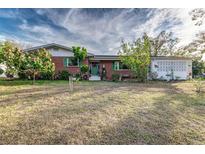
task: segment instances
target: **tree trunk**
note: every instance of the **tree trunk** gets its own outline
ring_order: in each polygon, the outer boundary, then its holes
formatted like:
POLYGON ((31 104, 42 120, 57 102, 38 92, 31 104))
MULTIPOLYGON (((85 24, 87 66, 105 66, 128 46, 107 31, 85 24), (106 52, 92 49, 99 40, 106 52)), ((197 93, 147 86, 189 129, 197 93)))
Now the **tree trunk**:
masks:
POLYGON ((35 81, 35 73, 34 71, 33 76, 32 85, 34 85, 35 81))

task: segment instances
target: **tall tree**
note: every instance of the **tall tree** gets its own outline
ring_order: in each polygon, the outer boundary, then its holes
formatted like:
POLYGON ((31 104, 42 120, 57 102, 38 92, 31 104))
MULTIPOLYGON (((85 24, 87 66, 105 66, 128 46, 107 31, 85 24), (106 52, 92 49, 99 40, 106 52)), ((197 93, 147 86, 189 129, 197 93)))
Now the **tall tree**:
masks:
MULTIPOLYGON (((179 49, 177 53, 178 54, 179 54, 192 57, 195 60, 201 60, 203 56, 205 53, 205 31, 202 31, 196 35, 196 40, 195 38, 192 42, 185 46, 180 48, 179 49)), ((199 9, 194 9, 190 12, 191 18, 195 23, 196 26, 202 26, 205 18, 205 9, 203 9, 197 8, 199 9)))
POLYGON ((72 49, 73 49, 75 59, 78 61, 78 65, 80 68, 80 76, 82 77, 83 74, 87 72, 89 68, 88 65, 82 64, 84 59, 86 58, 87 54, 87 49, 83 47, 74 47, 73 45, 72 49))
POLYGON ((161 32, 160 32, 158 36, 153 38, 150 37, 149 40, 150 38, 151 48, 151 55, 154 56, 160 56, 173 55, 173 50, 176 45, 178 42, 178 38, 174 37, 172 32, 169 32, 163 31, 161 32))
POLYGON ((78 61, 79 66, 80 66, 85 58, 86 58, 87 54, 87 49, 83 47, 82 48, 80 47, 74 47, 73 45, 72 50, 73 50, 75 59, 78 61))
MULTIPOLYGON (((192 42, 185 46, 178 49, 179 50, 175 53, 178 55, 182 56, 191 57, 193 60, 192 65, 193 75, 201 75, 205 70, 205 63, 202 59, 205 53, 205 31, 202 31, 196 35, 196 40, 195 38, 192 42)), ((190 13, 192 21, 194 22, 196 26, 202 26, 205 18, 205 9, 193 9, 190 13)))
POLYGON ((139 81, 143 82, 147 80, 148 69, 151 61, 150 54, 151 47, 149 39, 146 34, 143 37, 138 39, 132 43, 125 43, 123 40, 121 45, 121 49, 119 52, 120 58, 122 62, 123 63, 131 69, 136 76, 139 81))
POLYGON ((205 9, 201 8, 196 8, 198 9, 194 9, 190 12, 188 13, 190 14, 192 19, 195 23, 196 26, 201 26, 203 24, 205 17, 205 9))

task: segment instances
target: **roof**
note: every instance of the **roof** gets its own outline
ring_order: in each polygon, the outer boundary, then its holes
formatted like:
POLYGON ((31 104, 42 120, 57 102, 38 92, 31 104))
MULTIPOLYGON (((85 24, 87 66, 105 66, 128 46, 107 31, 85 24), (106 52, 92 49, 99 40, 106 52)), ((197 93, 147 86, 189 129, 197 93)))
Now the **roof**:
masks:
MULTIPOLYGON (((56 47, 67 50, 73 52, 71 47, 64 46, 59 44, 54 43, 50 43, 52 44, 49 44, 38 46, 25 49, 23 50, 26 52, 32 51, 44 48, 47 49, 52 47, 56 47)), ((88 53, 88 56, 94 56, 94 54, 90 53, 88 53)))
MULTIPOLYGON (((173 56, 152 56, 151 59, 154 60, 192 60, 192 58, 183 57, 173 56)), ((117 55, 95 55, 93 59, 94 60, 120 60, 119 56, 117 55)))
POLYGON ((186 57, 172 56, 155 56, 151 57, 151 59, 156 60, 192 60, 192 58, 186 57))
POLYGON ((117 55, 94 55, 93 59, 91 60, 119 60, 119 56, 117 55))
MULTIPOLYGON (((54 43, 50 43, 52 44, 48 44, 34 47, 23 50, 26 52, 37 50, 42 48, 46 48, 47 50, 47 48, 56 47, 64 49, 72 52, 72 48, 58 44, 54 43)), ((120 60, 119 55, 95 55, 91 53, 88 53, 88 56, 93 56, 93 59, 90 60, 97 60, 95 61, 102 60, 120 60)), ((151 59, 156 60, 192 60, 192 58, 183 57, 173 56, 155 56, 151 57, 151 59)))

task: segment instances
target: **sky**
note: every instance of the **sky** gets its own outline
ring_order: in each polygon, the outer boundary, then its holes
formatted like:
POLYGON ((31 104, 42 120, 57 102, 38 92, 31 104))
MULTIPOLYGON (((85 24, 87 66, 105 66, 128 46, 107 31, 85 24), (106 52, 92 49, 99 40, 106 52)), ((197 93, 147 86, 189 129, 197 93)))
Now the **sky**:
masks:
POLYGON ((205 26, 195 26, 189 13, 193 9, 0 9, 0 40, 12 40, 21 44, 25 48, 51 43, 56 43, 67 46, 85 46, 89 52, 96 54, 117 54, 120 48, 120 43, 122 39, 126 41, 132 41, 142 36, 145 31, 149 36, 154 37, 158 35, 161 31, 165 30, 168 32, 173 32, 174 36, 180 39, 178 46, 186 45, 192 41, 197 33, 205 30, 205 26))

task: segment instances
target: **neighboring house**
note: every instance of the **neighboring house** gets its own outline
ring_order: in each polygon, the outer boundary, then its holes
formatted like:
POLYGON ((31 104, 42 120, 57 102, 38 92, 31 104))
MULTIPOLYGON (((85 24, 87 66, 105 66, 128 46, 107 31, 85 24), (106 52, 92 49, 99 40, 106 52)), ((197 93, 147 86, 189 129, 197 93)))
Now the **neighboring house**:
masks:
MULTIPOLYGON (((164 80, 168 80, 173 79, 183 80, 190 79, 192 75, 192 61, 190 58, 174 57, 164 57, 160 56, 162 57, 151 57, 150 74, 153 78, 164 80)), ((101 79, 102 69, 106 69, 106 77, 107 81, 112 79, 112 74, 120 74, 122 78, 128 78, 132 77, 132 73, 131 70, 127 69, 127 67, 120 62, 119 56, 115 55, 96 55, 89 53, 83 62, 83 63, 89 65, 90 80, 99 80, 101 79)), ((40 48, 44 48, 50 52, 52 56, 52 60, 55 64, 56 73, 60 72, 58 71, 66 70, 73 74, 76 74, 80 72, 80 69, 77 63, 74 59, 74 55, 71 48, 57 44, 51 43, 53 44, 49 44, 31 48, 25 50, 23 51, 28 52, 40 49, 40 48)))

